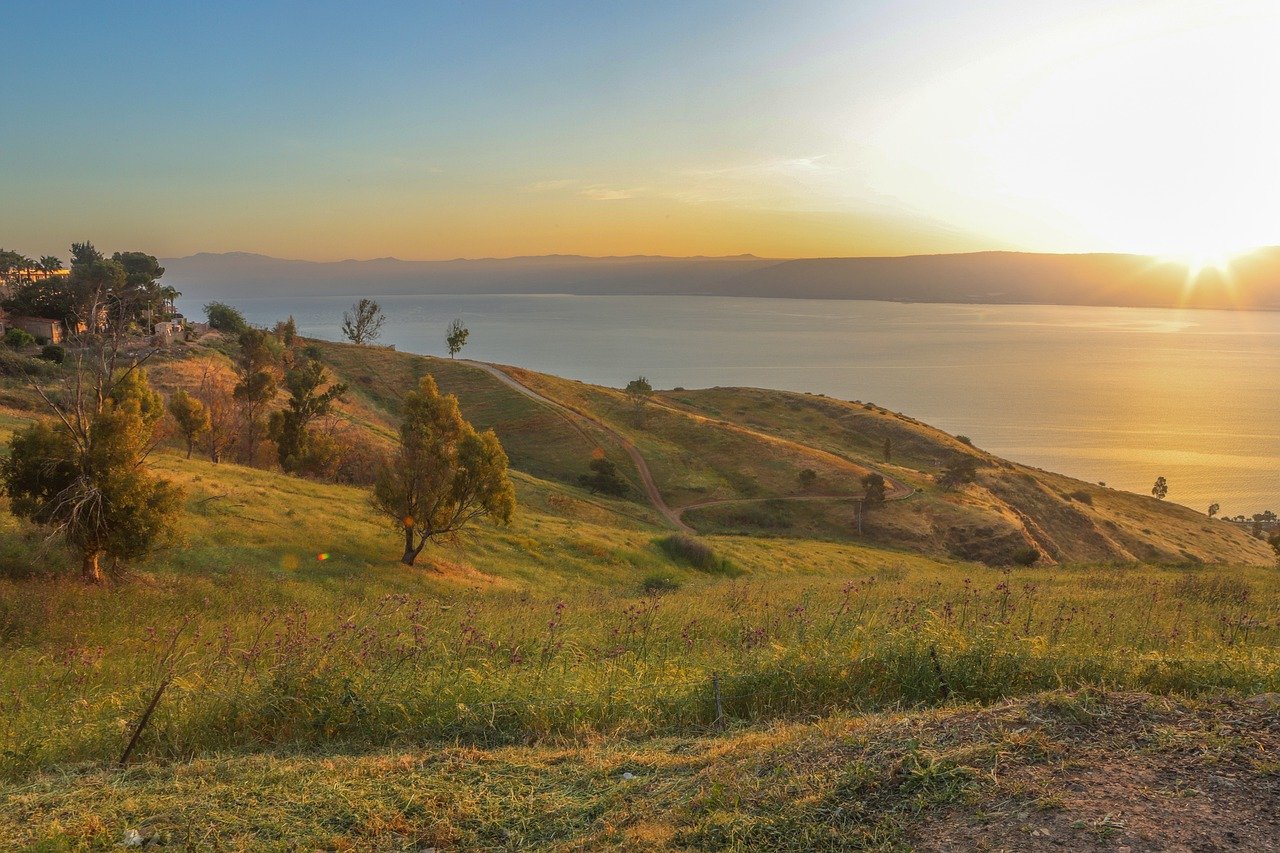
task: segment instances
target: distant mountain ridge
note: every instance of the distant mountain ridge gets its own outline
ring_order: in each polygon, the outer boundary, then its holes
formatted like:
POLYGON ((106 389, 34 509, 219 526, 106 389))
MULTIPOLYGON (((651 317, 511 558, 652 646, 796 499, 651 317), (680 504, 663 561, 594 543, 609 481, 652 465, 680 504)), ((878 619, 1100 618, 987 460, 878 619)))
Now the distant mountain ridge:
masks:
POLYGON ((411 262, 394 258, 324 262, 282 259, 251 253, 202 253, 182 258, 163 259, 168 281, 189 295, 201 298, 228 298, 271 295, 282 296, 543 293, 598 295, 705 295, 1002 304, 1052 304, 1132 307, 1180 307, 1280 310, 1280 247, 1269 247, 1234 259, 1227 274, 1210 267, 1190 276, 1186 264, 1139 255, 988 252, 890 257, 771 259, 747 255, 721 257, 605 256, 557 255, 411 262))

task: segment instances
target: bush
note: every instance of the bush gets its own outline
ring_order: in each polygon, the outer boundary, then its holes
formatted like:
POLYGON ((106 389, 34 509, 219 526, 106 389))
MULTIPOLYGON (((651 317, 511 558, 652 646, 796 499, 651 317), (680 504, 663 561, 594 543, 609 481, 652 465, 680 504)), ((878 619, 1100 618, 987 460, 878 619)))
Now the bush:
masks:
POLYGON ((302 352, 308 358, 314 361, 323 361, 323 351, 316 344, 308 344, 307 346, 303 347, 302 352))
POLYGON ((42 348, 38 356, 40 359, 58 364, 63 364, 66 356, 66 351, 62 346, 54 344, 46 344, 42 348))
POLYGON ((1026 549, 1018 551, 1012 558, 1014 563, 1021 566, 1032 566, 1040 559, 1041 555, 1040 551, 1034 547, 1027 547, 1026 549))
POLYGON ((1090 505, 1093 503, 1093 498, 1092 494, 1084 490, 1077 490, 1070 493, 1069 497, 1076 501, 1090 505))
POLYGON ((23 329, 15 328, 11 328, 4 334, 4 341, 7 346, 14 349, 22 349, 30 346, 35 343, 35 338, 23 329))
POLYGON ((973 445, 972 439, 965 435, 957 435, 956 437, 957 441, 969 446, 973 445))
POLYGON ((657 541, 657 545, 670 559, 684 563, 695 569, 712 574, 735 576, 743 573, 727 559, 716 554, 709 544, 690 536, 683 534, 673 534, 657 541))
POLYGON ((681 586, 680 582, 671 574, 663 572, 659 572, 648 575, 642 582, 641 587, 645 593, 652 594, 677 591, 681 586))
POLYGON ((34 376, 44 378, 49 378, 55 374, 56 369, 49 363, 30 358, 5 348, 0 348, 0 375, 12 377, 27 377, 34 376))
POLYGON ((212 302, 205 305, 204 309, 210 328, 222 332, 238 336, 249 330, 249 324, 241 312, 232 306, 221 302, 212 302))

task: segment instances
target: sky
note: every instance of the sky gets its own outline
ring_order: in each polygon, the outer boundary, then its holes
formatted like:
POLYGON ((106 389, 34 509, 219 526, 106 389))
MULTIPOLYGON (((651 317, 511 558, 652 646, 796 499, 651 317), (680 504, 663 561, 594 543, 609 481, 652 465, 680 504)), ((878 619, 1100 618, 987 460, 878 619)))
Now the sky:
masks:
POLYGON ((322 2, 77 2, 6 0, 0 10, 8 36, 0 69, 0 245, 32 255, 65 255, 72 240, 172 257, 201 252, 245 251, 303 259, 496 257, 538 254, 848 256, 983 250, 1122 251, 1201 257, 1280 242, 1279 2, 1151 0, 792 2, 322 2))

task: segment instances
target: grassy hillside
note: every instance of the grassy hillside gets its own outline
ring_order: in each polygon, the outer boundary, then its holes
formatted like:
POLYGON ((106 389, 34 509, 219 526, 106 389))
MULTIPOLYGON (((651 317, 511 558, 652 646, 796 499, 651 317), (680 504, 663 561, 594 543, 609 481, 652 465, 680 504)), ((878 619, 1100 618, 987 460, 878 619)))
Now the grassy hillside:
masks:
MULTIPOLYGON (((1275 791, 1271 694, 1280 693, 1280 580, 1267 554, 1236 530, 1176 507, 1011 464, 898 414, 825 398, 741 389, 663 392, 640 413, 618 392, 510 368, 510 375, 569 408, 540 403, 468 364, 324 344, 324 359, 353 390, 341 413, 373 443, 391 440, 402 392, 426 371, 459 396, 466 416, 497 431, 511 452, 520 507, 510 527, 478 526, 459 547, 430 549, 417 569, 400 565, 397 531, 372 512, 365 490, 158 450, 153 465, 187 490, 180 541, 136 566, 119 584, 91 589, 67 578, 68 556, 39 531, 0 512, 0 833, 9 846, 110 847, 128 828, 175 843, 223 849, 676 846, 699 848, 946 847, 991 832, 1007 846, 1153 837, 1155 819, 1201 809, 1204 772, 1230 774, 1243 788, 1215 801, 1226 817, 1183 826, 1189 840, 1264 837, 1263 810, 1243 790, 1275 791), (701 561, 636 487, 627 499, 593 497, 575 483, 594 450, 602 447, 639 483, 625 443, 641 449, 667 502, 678 508, 723 499, 685 514, 715 558, 701 561), (909 486, 906 497, 870 511, 862 538, 848 522, 858 475, 875 469, 909 486), (1201 792, 1134 805, 1133 792, 1107 786, 1124 756, 1136 772, 1201 792), (1010 548, 1033 540, 1047 557, 1034 567, 991 566, 955 556, 978 541, 1010 548), (951 492, 936 485, 940 470, 966 455, 979 460, 978 480, 951 492), (127 770, 113 764, 160 685, 165 685, 127 770), (797 474, 808 467, 819 476, 807 492, 797 474)), ((167 390, 189 383, 199 360, 226 358, 217 339, 156 361, 151 374, 167 390)), ((0 418, 0 439, 32 417, 30 396, 10 380, 0 418)))

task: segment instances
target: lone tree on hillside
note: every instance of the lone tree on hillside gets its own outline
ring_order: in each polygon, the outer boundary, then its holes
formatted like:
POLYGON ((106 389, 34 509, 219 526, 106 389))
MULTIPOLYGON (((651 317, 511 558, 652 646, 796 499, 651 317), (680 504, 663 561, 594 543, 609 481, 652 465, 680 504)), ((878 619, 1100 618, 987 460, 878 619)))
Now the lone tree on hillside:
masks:
MULTIPOLYGON (((77 374, 76 386, 65 403, 40 391, 57 420, 38 422, 13 434, 8 458, 0 464, 0 474, 14 514, 48 528, 80 554, 83 580, 94 584, 104 580, 103 557, 113 564, 142 557, 174 531, 182 497, 181 489, 151 475, 144 462, 155 441, 155 427, 165 409, 159 395, 150 389, 144 370, 135 363, 124 368, 94 375, 92 366, 77 374), (87 373, 92 387, 83 387, 87 373)), ((114 352, 95 363, 113 363, 114 352)))
POLYGON ((377 302, 367 298, 362 298, 355 303, 350 311, 343 311, 342 333, 352 342, 358 345, 370 343, 380 337, 380 331, 385 321, 385 316, 377 302))
POLYGON ((465 345, 470 331, 459 317, 452 320, 447 328, 447 334, 446 341, 450 357, 453 358, 460 352, 465 345))
POLYGON ((615 463, 600 453, 589 464, 590 474, 579 475, 579 483, 590 490, 592 494, 599 492, 610 496, 621 497, 629 491, 629 483, 621 475, 615 463))
POLYGON ((515 507, 515 492, 508 475, 508 459, 492 429, 480 433, 461 416, 455 395, 441 395, 432 376, 423 376, 418 390, 405 395, 399 445, 379 467, 371 498, 375 508, 392 519, 405 538, 402 562, 411 567, 428 542, 453 538, 470 523, 484 516, 508 524, 515 507))
POLYGON ((636 377, 636 379, 629 381, 624 390, 628 397, 636 406, 640 406, 653 395, 653 389, 651 383, 643 376, 636 377))
POLYGON ((1218 503, 1214 503, 1209 506, 1208 511, 1208 515, 1211 519, 1216 516, 1220 510, 1220 506, 1218 503))
POLYGON ((1168 495, 1168 485, 1165 477, 1161 476, 1156 479, 1151 492, 1157 499, 1162 500, 1168 495))
POLYGON ((197 441, 211 429, 210 412, 203 403, 185 390, 179 390, 171 396, 167 407, 185 440, 187 448, 186 457, 190 458, 197 441))
POLYGON ((869 507, 884 503, 886 496, 886 482, 883 476, 875 472, 864 475, 860 480, 864 490, 863 503, 869 507))

